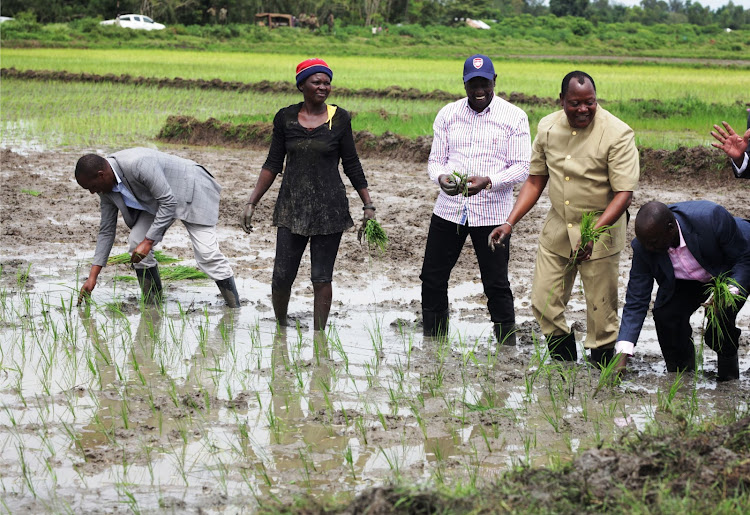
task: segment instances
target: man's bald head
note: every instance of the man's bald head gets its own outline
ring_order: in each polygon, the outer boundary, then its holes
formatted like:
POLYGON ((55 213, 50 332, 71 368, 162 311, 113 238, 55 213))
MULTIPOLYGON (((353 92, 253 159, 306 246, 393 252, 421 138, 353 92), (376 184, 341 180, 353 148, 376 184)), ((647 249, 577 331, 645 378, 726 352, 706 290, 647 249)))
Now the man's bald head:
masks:
POLYGON ((665 252, 670 248, 679 246, 679 234, 675 217, 669 207, 663 203, 656 201, 651 201, 643 205, 637 215, 635 222, 635 228, 636 236, 647 251, 652 252, 665 252))

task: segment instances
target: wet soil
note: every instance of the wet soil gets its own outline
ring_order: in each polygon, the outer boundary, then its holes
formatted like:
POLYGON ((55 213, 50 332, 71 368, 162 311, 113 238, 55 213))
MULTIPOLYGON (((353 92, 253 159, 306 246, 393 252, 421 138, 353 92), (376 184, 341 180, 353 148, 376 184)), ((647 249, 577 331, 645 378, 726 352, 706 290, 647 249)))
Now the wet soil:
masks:
MULTIPOLYGON (((80 188, 72 177, 75 163, 82 153, 107 149, 82 149, 30 152, 5 149, 0 154, 0 234, 2 303, 3 360, 0 375, 0 436, 11 442, 0 459, 0 477, 11 510, 39 511, 72 504, 80 513, 121 511, 131 492, 143 511, 219 511, 253 502, 247 485, 261 498, 286 500, 309 491, 322 498, 334 490, 352 495, 400 476, 413 482, 490 480, 514 464, 545 465, 554 456, 566 464, 580 448, 592 448, 561 472, 532 469, 512 480, 555 502, 588 476, 587 496, 603 501, 613 485, 626 484, 637 490, 663 465, 654 440, 629 455, 599 447, 628 433, 642 434, 646 418, 680 429, 686 407, 672 408, 663 400, 676 378, 666 374, 652 331, 645 330, 623 386, 601 389, 597 372, 582 364, 556 369, 540 367, 529 298, 537 238, 549 203, 545 196, 514 230, 509 271, 520 325, 519 347, 495 349, 472 247, 468 242, 451 276, 452 322, 460 334, 447 350, 420 335, 419 275, 429 221, 438 188, 426 178, 426 164, 384 152, 369 154, 363 160, 378 218, 391 240, 385 256, 371 255, 357 243, 355 228, 344 234, 336 265, 332 321, 346 350, 310 339, 312 311, 309 259, 303 259, 290 306, 291 318, 301 329, 275 336, 269 294, 276 230, 269 224, 280 181, 276 181, 257 208, 252 235, 242 233, 237 220, 266 155, 262 150, 160 144, 160 149, 203 163, 223 187, 219 226, 220 245, 234 266, 244 304, 237 316, 224 311, 213 284, 182 282, 166 285, 173 311, 159 316, 138 308, 137 287, 117 282, 116 276, 133 275, 126 267, 106 267, 94 299, 116 299, 90 316, 72 310, 66 299, 92 256, 99 224, 98 199, 80 188), (100 370, 94 381, 72 378, 66 365, 51 385, 35 375, 42 358, 16 358, 28 323, 36 342, 54 316, 76 330, 64 348, 53 346, 62 363, 104 347, 91 359, 100 370), (59 486, 52 497, 30 495, 24 477, 45 477, 53 469, 59 486), (8 319, 6 302, 15 302, 20 313, 26 309, 18 291, 41 298, 40 311, 8 319), (48 412, 97 399, 64 425, 48 412), (46 444, 34 440, 46 431, 62 442, 52 457, 45 454, 46 444), (19 468, 18 453, 25 448, 25 456, 41 455, 36 469, 19 468), (100 413, 128 413, 127 421, 90 417, 89 410, 100 413), (211 460, 216 448, 232 448, 232 459, 211 460), (559 409, 553 390, 564 399, 560 418, 550 423, 549 413, 559 409), (222 358, 235 355, 230 374, 222 358), (80 438, 67 438, 69 428, 80 429, 80 438), (187 345, 173 356, 174 341, 187 345), (183 445, 192 464, 180 460, 183 445), (123 352, 126 337, 137 343, 123 352), (344 458, 354 448, 351 466, 344 458)), ((647 201, 711 200, 728 207, 735 215, 750 218, 750 182, 735 180, 723 154, 710 148, 642 152, 643 176, 630 213, 647 201)), ((684 440, 703 481, 746 486, 747 441, 738 449, 731 426, 719 435, 684 440)), ((748 410, 748 316, 744 309, 738 318, 741 329, 741 381, 719 385, 702 376, 686 378, 701 406, 697 417, 748 410)), ((189 262, 192 254, 183 229, 175 225, 159 248, 189 262)), ((585 309, 576 288, 568 320, 582 334, 585 330, 585 309)), ((366 502, 392 509, 395 499, 388 488, 373 491, 366 502)), ((625 250, 620 267, 621 303, 629 269, 630 251, 625 250)), ((125 250, 127 230, 120 221, 114 252, 125 250)), ((348 185, 352 216, 359 218, 359 199, 348 185)), ((705 371, 715 370, 715 354, 705 354, 705 371)), ((676 396, 688 403, 691 389, 676 396)))

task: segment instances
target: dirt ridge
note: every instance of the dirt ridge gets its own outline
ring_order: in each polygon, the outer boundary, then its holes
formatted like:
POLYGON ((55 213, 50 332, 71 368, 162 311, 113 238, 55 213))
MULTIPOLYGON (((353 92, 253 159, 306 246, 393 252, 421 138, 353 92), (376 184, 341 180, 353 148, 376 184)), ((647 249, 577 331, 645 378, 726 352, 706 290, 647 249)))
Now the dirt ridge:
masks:
MULTIPOLYGON (((684 185, 711 185, 724 183, 731 172, 729 161, 721 151, 708 147, 680 147, 675 150, 640 148, 640 157, 642 178, 678 182, 684 185)), ((156 139, 168 143, 201 146, 221 146, 235 148, 267 149, 272 133, 272 124, 260 122, 244 124, 234 124, 210 118, 202 122, 191 116, 170 115, 156 139)), ((411 162, 425 163, 428 159, 432 142, 432 136, 423 136, 413 139, 389 132, 377 136, 368 131, 354 131, 354 138, 360 157, 378 157, 411 162)))

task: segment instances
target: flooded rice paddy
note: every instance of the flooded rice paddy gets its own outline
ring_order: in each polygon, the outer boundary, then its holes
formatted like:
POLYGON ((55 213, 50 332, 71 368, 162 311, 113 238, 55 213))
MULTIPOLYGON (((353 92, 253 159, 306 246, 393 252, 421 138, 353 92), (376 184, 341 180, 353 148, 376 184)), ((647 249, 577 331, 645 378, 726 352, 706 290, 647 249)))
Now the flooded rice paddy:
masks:
MULTIPOLYGON (((446 341, 423 338, 418 275, 434 191, 417 165, 365 159, 379 218, 392 242, 385 256, 369 255, 349 232, 344 235, 334 278, 334 302, 326 334, 313 332, 309 258, 304 258, 290 304, 290 327, 277 328, 270 303, 270 277, 275 236, 269 221, 275 188, 259 208, 256 231, 248 237, 237 227, 236 217, 254 180, 247 168, 258 170, 264 155, 242 151, 169 150, 205 163, 224 187, 219 227, 222 248, 233 264, 243 305, 238 311, 226 308, 211 281, 165 281, 166 301, 160 308, 141 305, 133 272, 123 265, 105 267, 90 305, 75 306, 82 277, 86 276, 98 226, 98 201, 72 182, 72 167, 80 152, 35 153, 31 148, 23 154, 3 151, 2 268, 0 282, 0 504, 7 512, 252 512, 261 504, 308 494, 320 499, 350 498, 367 488, 396 481, 436 485, 482 485, 516 465, 550 466, 571 461, 581 451, 645 431, 649 425, 710 420, 721 414, 749 413, 748 307, 741 312, 740 382, 715 383, 716 354, 706 350, 699 373, 682 376, 666 373, 649 316, 624 381, 614 385, 580 358, 575 366, 550 362, 530 314, 529 296, 536 238, 545 214, 544 206, 532 211, 513 237, 511 273, 520 332, 517 347, 498 347, 492 333, 471 247, 465 249, 451 280, 451 334, 446 341), (405 173, 412 183, 393 189, 405 173)), ((637 203, 657 198, 674 201, 695 197, 697 189, 644 183, 637 203)), ((173 227, 159 247, 191 266, 191 253, 183 228, 173 227)), ((580 343, 585 335, 585 304, 578 284, 568 311, 580 343)), ((747 192, 724 188, 707 197, 741 212, 747 192)), ((693 317, 696 342, 701 342, 702 312, 693 317)), ((630 258, 624 253, 621 265, 622 297, 630 258)), ((121 225, 114 253, 123 252, 126 231, 121 225)))
MULTIPOLYGON (((237 311, 223 307, 213 284, 171 284, 163 307, 140 306, 135 283, 115 280, 98 286, 93 304, 76 308, 76 284, 50 275, 35 278, 33 286, 24 284, 24 272, 13 275, 6 273, 0 294, 2 357, 0 388, 1 488, 7 510, 57 511, 129 508, 133 511, 251 509, 261 498, 289 500, 297 494, 346 496, 391 480, 478 484, 517 464, 543 465, 572 459, 577 450, 611 442, 675 410, 697 419, 713 411, 747 411, 747 382, 721 385, 699 374, 682 378, 665 374, 657 347, 642 348, 631 373, 619 387, 603 383, 599 371, 585 364, 563 365, 550 362, 534 335, 532 321, 523 322, 518 347, 497 347, 488 324, 459 316, 447 342, 422 338, 410 301, 400 309, 377 309, 377 301, 415 298, 419 291, 381 281, 362 292, 337 284, 332 324, 324 335, 310 329, 310 295, 300 290, 289 307, 294 327, 277 328, 267 303, 247 301, 247 297, 267 299, 266 285, 249 281, 239 282, 246 305, 237 311)), ((452 303, 457 312, 482 312, 482 306, 459 296, 452 303)), ((706 356, 706 369, 715 368, 715 359, 706 356)), ((749 363, 744 356, 740 367, 745 376, 749 363)))

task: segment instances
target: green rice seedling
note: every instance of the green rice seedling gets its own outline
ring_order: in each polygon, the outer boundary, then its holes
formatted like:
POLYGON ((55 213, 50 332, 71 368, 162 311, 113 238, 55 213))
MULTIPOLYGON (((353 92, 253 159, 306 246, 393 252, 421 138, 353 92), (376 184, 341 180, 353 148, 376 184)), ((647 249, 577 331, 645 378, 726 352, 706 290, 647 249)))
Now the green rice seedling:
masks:
POLYGON ((37 191, 38 190, 26 189, 21 189, 21 192, 32 196, 35 197, 37 197, 41 195, 41 192, 37 191))
POLYGON ((732 311, 737 312, 738 304, 746 300, 746 296, 741 294, 744 290, 735 279, 729 276, 729 272, 725 272, 711 279, 706 287, 705 292, 710 295, 710 299, 705 306, 705 312, 706 328, 710 327, 714 337, 714 341, 721 345, 726 335, 724 330, 728 313, 732 311))
POLYGON ((353 459, 353 455, 351 445, 347 445, 346 449, 344 451, 344 457, 352 477, 355 482, 357 479, 355 471, 353 459))
POLYGON ((409 407, 416 420, 425 439, 426 440, 428 438, 426 426, 424 420, 419 411, 418 406, 412 403, 410 403, 409 407))
POLYGON ((359 415, 355 420, 355 426, 357 431, 362 438, 363 444, 366 445, 368 444, 367 431, 367 427, 366 427, 363 415, 359 415))
POLYGON ((605 235, 611 237, 607 232, 615 226, 610 225, 606 225, 595 228, 596 221, 601 212, 583 212, 580 223, 581 243, 576 251, 571 257, 568 264, 568 268, 573 268, 578 264, 577 260, 578 254, 583 253, 589 243, 593 242, 594 244, 600 241, 605 245, 602 239, 605 235))
POLYGON ((389 240, 387 235, 381 225, 376 219, 373 218, 366 221, 363 230, 364 240, 369 249, 378 248, 381 253, 385 253, 389 240))
POLYGON ((400 472, 400 463, 396 451, 394 451, 390 457, 382 446, 378 446, 379 451, 383 455, 387 462, 391 471, 394 475, 395 479, 399 479, 401 475, 400 472))
POLYGON ((657 400, 659 409, 665 412, 672 412, 674 408, 674 400, 679 390, 684 385, 684 375, 683 371, 676 372, 675 378, 667 393, 665 395, 661 390, 657 390, 657 400))

